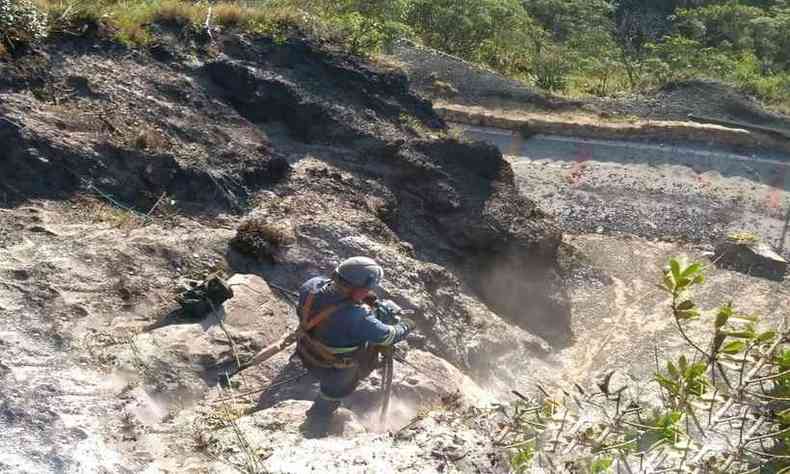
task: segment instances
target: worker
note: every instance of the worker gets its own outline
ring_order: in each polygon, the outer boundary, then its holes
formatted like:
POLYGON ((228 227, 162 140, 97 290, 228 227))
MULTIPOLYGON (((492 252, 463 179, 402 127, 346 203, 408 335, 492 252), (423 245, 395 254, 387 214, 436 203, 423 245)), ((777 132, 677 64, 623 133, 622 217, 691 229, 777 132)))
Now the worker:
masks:
POLYGON ((317 398, 307 413, 309 419, 328 421, 340 405, 342 399, 353 393, 360 381, 367 377, 377 366, 379 357, 376 347, 392 345, 404 339, 415 327, 413 320, 397 317, 401 309, 391 300, 377 301, 374 291, 383 278, 383 269, 369 257, 353 257, 342 262, 335 270, 331 277, 315 277, 304 283, 299 292, 299 303, 297 311, 303 331, 298 338, 296 352, 309 372, 320 381, 320 390, 317 398))

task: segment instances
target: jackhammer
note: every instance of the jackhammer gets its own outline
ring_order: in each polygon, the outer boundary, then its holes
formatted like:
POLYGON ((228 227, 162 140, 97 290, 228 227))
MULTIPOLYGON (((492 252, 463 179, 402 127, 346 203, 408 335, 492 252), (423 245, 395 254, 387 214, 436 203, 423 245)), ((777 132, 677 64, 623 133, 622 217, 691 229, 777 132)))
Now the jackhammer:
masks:
MULTIPOLYGON (((382 394, 382 404, 380 414, 380 423, 385 424, 390 403, 394 368, 394 346, 382 346, 379 351, 383 358, 382 365, 382 384, 381 388, 382 394)), ((396 304, 390 300, 384 300, 380 302, 376 301, 371 301, 376 318, 385 324, 392 325, 399 323, 401 317, 411 312, 405 311, 396 304)))

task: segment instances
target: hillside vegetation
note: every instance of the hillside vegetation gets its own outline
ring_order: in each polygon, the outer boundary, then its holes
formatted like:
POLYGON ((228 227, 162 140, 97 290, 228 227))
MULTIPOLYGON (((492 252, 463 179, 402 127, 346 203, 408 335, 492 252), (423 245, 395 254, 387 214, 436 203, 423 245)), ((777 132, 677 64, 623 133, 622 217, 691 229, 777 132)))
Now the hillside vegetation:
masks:
POLYGON ((130 45, 144 45, 153 41, 151 24, 168 23, 204 33, 208 27, 232 27, 280 36, 295 28, 320 38, 340 41, 356 54, 384 52, 397 38, 410 38, 426 45, 486 66, 546 90, 573 96, 587 95, 608 96, 659 87, 675 81, 696 78, 716 79, 733 84, 779 111, 790 111, 790 3, 786 0, 423 0, 265 0, 242 2, 197 3, 173 0, 124 1, 112 0, 0 0, 0 21, 3 53, 53 32, 82 33, 100 31, 130 45))

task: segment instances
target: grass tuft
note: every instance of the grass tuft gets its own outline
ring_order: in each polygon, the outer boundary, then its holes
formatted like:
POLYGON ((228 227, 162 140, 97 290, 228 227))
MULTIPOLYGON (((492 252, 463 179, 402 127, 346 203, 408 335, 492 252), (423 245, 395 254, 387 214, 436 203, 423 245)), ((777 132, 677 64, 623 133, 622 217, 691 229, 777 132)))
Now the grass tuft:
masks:
MULTIPOLYGON (((48 15, 50 31, 81 34, 89 30, 97 30, 108 33, 115 40, 132 47, 150 45, 155 39, 150 26, 157 24, 170 25, 195 31, 204 29, 209 13, 209 3, 194 3, 184 0, 159 0, 137 1, 109 0, 36 0, 37 6, 48 15)), ((286 4, 252 7, 229 1, 223 1, 211 4, 210 25, 214 28, 229 28, 259 33, 280 35, 293 29, 305 29, 311 20, 297 9, 286 4)))
POLYGON ((134 138, 133 143, 134 147, 140 150, 145 150, 153 152, 158 152, 163 151, 169 147, 168 142, 166 137, 158 130, 151 128, 144 128, 137 133, 137 134, 134 138))
POLYGON ((271 260, 273 256, 279 249, 293 245, 297 241, 294 229, 286 222, 270 222, 260 217, 254 217, 246 220, 240 224, 236 235, 231 241, 231 246, 241 253, 263 260, 271 260))
POLYGON ((255 22, 251 17, 254 13, 251 9, 245 8, 238 4, 220 3, 213 8, 212 21, 218 25, 225 27, 246 28, 255 22))

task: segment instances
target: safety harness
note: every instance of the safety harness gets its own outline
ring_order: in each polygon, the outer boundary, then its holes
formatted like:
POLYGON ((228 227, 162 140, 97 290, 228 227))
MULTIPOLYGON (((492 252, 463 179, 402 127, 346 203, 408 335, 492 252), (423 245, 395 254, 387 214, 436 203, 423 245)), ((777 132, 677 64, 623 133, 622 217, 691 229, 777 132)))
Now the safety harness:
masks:
POLYGON ((311 335, 311 331, 327 320, 338 310, 349 304, 345 302, 328 306, 313 316, 312 308, 317 292, 310 292, 307 296, 301 312, 300 323, 300 329, 297 333, 297 352, 305 363, 318 367, 344 369, 356 367, 358 363, 352 358, 346 357, 338 357, 335 349, 323 343, 311 335))

